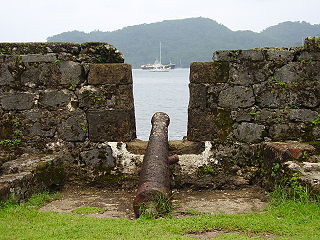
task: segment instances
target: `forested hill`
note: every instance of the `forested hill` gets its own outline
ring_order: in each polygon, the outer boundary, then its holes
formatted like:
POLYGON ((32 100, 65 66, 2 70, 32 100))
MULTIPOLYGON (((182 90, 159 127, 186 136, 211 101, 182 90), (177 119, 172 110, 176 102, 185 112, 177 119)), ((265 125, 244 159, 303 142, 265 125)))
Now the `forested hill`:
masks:
POLYGON ((233 31, 211 19, 201 18, 191 18, 179 20, 167 20, 162 22, 132 26, 110 32, 95 31, 88 33, 77 31, 65 32, 48 38, 47 41, 52 42, 73 42, 102 41, 110 43, 124 53, 126 62, 131 64, 136 68, 143 64, 152 63, 159 58, 159 43, 162 42, 162 63, 166 63, 171 62, 175 63, 180 67, 189 67, 190 63, 196 61, 211 61, 214 50, 231 49, 245 49, 266 46, 298 46, 302 44, 305 37, 310 36, 320 36, 320 24, 312 25, 305 22, 286 22, 270 27, 259 33, 251 31, 233 31))

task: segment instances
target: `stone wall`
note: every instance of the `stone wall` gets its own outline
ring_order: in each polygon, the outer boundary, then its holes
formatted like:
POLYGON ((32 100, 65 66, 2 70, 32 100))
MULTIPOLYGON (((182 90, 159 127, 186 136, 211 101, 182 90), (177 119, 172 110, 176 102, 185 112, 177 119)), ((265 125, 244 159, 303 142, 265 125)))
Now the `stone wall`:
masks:
POLYGON ((304 47, 290 48, 263 48, 248 50, 231 50, 217 51, 214 55, 214 62, 196 62, 191 65, 190 80, 190 99, 188 112, 188 140, 193 141, 240 142, 256 143, 264 141, 279 141, 288 140, 311 141, 320 138, 320 125, 316 124, 320 117, 320 45, 319 38, 306 38, 304 47))
MULTIPOLYGON (((68 43, 31 43, 12 44, 0 43, 0 200, 13 196, 18 199, 23 199, 46 188, 61 186, 68 179, 71 183, 76 181, 107 187, 124 187, 135 188, 147 143, 136 139, 131 66, 123 63, 123 57, 115 48, 105 43, 72 44, 68 43)), ((247 50, 217 51, 212 62, 192 63, 190 74, 190 96, 188 122, 188 140, 168 142, 170 154, 179 154, 179 162, 172 167, 172 187, 224 189, 240 188, 259 183, 271 189, 275 182, 293 176, 320 192, 320 38, 307 38, 303 48, 266 48, 247 50), (297 141, 309 142, 302 144, 297 141)))
POLYGON ((64 43, 0 43, 0 166, 5 162, 14 159, 23 154, 63 153, 62 158, 64 162, 72 162, 84 167, 98 166, 102 168, 114 166, 114 161, 111 155, 111 150, 110 146, 103 148, 100 143, 108 141, 115 142, 129 141, 136 138, 131 65, 125 64, 121 53, 112 46, 106 43, 86 43, 82 44, 64 43))

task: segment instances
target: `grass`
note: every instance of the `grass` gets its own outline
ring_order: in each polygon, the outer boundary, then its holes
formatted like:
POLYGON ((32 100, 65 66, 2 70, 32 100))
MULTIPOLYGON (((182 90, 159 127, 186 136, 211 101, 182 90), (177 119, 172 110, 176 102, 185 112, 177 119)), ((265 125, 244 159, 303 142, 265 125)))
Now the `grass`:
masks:
POLYGON ((276 239, 320 239, 320 207, 319 202, 305 199, 295 200, 290 199, 286 194, 282 194, 278 189, 272 196, 270 204, 264 212, 259 214, 220 215, 192 217, 182 219, 168 218, 131 220, 118 218, 119 219, 101 219, 72 214, 65 214, 50 212, 39 212, 38 208, 46 202, 57 197, 46 193, 36 195, 23 204, 19 204, 11 202, 4 202, 0 204, 0 239, 6 240, 21 239, 195 239, 185 235, 189 232, 200 232, 214 230, 225 230, 233 233, 219 235, 218 239, 261 239, 257 236, 268 233, 277 236, 276 239))
POLYGON ((75 209, 72 211, 73 213, 84 214, 94 214, 104 212, 104 209, 97 207, 86 206, 82 207, 75 209))

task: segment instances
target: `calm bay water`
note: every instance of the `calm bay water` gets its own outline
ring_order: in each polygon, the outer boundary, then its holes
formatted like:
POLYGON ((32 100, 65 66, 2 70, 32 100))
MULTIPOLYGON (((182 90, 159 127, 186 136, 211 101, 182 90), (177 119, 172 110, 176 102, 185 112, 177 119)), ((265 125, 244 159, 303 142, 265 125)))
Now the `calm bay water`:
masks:
POLYGON ((151 72, 147 70, 133 69, 133 78, 135 109, 137 133, 137 138, 143 140, 148 140, 151 128, 151 117, 156 112, 164 112, 168 114, 170 118, 169 133, 169 140, 181 140, 186 135, 187 127, 187 110, 189 98, 189 91, 188 87, 189 79, 189 69, 175 69, 168 72, 151 72))

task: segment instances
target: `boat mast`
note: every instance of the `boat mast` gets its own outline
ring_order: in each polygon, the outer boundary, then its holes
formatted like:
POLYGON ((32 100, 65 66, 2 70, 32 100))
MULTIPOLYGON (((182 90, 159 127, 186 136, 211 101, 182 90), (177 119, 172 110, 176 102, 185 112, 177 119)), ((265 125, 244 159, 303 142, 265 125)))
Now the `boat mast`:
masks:
POLYGON ((160 43, 160 55, 159 53, 160 57, 160 65, 161 63, 161 40, 160 43))

